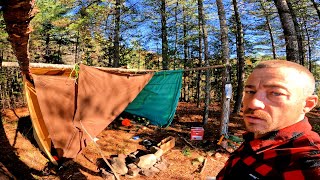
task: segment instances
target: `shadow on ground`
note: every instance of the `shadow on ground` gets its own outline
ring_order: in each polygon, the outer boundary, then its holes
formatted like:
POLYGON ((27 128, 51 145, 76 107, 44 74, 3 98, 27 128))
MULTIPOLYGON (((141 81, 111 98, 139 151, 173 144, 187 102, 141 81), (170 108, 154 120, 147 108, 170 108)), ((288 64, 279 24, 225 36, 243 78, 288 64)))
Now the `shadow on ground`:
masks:
POLYGON ((80 171, 86 172, 92 175, 98 176, 98 173, 90 170, 77 163, 72 160, 68 160, 68 162, 63 164, 59 166, 55 166, 49 162, 42 170, 38 170, 31 168, 25 164, 17 154, 17 150, 15 146, 17 142, 18 136, 19 133, 29 141, 31 142, 31 144, 37 148, 39 147, 34 138, 33 133, 32 124, 29 116, 20 117, 14 112, 17 118, 14 120, 6 121, 2 119, 2 115, 0 112, 0 117, 2 121, 0 125, 0 161, 16 179, 20 180, 29 180, 41 178, 46 179, 54 178, 58 177, 61 179, 72 179, 83 180, 87 179, 85 175, 80 171), (15 133, 12 145, 11 145, 6 133, 5 129, 6 125, 10 126, 10 123, 18 123, 16 127, 15 133))

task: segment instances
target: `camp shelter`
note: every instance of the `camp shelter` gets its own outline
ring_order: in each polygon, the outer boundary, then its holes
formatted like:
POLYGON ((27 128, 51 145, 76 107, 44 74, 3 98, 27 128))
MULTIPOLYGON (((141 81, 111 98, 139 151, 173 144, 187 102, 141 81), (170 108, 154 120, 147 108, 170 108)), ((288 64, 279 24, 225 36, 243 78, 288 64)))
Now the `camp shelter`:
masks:
POLYGON ((127 112, 144 117, 150 120, 150 123, 161 127, 170 125, 173 119, 180 96, 180 92, 182 84, 182 80, 183 70, 168 70, 164 71, 156 72, 150 81, 134 100, 125 110, 127 112))
POLYGON ((173 118, 180 93, 182 75, 182 71, 168 71, 158 72, 148 71, 143 73, 131 72, 127 71, 123 72, 110 69, 100 69, 83 65, 80 65, 80 69, 78 75, 69 68, 31 68, 33 83, 24 78, 26 92, 28 105, 34 128, 35 136, 40 147, 48 156, 51 161, 55 163, 55 159, 52 157, 53 151, 57 153, 57 157, 73 158, 96 136, 106 127, 143 91, 145 92, 141 96, 145 101, 138 98, 137 101, 140 108, 134 108, 134 105, 130 105, 131 109, 140 109, 134 114, 143 116, 141 107, 147 107, 141 102, 148 102, 153 101, 156 94, 163 97, 168 96, 167 101, 158 101, 166 104, 158 104, 155 102, 148 104, 148 110, 152 115, 152 107, 154 107, 155 118, 146 116, 152 123, 160 125, 169 125, 173 118), (170 89, 167 84, 171 84, 171 94, 161 89, 170 89), (160 106, 166 106, 169 108, 157 109, 160 106), (144 90, 146 85, 151 87, 144 90), (77 75, 78 79, 73 78, 77 75), (148 82, 154 82, 149 85, 148 82), (151 91, 149 89, 156 89, 151 91), (161 115, 168 114, 165 116, 161 115))

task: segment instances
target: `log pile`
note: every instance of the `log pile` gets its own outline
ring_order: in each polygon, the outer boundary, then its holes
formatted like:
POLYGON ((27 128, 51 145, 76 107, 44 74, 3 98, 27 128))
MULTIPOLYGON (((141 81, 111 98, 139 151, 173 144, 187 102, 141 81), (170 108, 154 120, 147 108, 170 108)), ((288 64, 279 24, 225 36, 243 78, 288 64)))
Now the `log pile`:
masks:
MULTIPOLYGON (((168 165, 162 156, 163 154, 163 150, 157 146, 153 146, 148 150, 138 150, 128 155, 120 154, 111 156, 108 160, 112 167, 115 172, 119 175, 124 176, 129 178, 133 178, 141 176, 151 177, 163 170, 167 169, 168 165)), ((105 162, 101 159, 97 160, 96 164, 100 173, 103 178, 107 180, 112 180, 116 177, 111 173, 110 169, 105 162)))

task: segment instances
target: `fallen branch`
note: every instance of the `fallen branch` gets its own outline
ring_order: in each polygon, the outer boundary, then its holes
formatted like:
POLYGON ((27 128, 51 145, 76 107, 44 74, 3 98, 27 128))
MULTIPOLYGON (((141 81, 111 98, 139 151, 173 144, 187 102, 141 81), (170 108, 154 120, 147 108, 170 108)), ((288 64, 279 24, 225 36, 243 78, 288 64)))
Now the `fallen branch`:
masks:
POLYGON ((205 159, 202 167, 200 171, 200 174, 202 174, 204 170, 207 163, 207 159, 208 160, 206 156, 206 159, 205 159))
POLYGON ((184 140, 187 144, 188 145, 191 147, 195 149, 195 147, 183 137, 179 134, 178 135, 179 137, 184 140))

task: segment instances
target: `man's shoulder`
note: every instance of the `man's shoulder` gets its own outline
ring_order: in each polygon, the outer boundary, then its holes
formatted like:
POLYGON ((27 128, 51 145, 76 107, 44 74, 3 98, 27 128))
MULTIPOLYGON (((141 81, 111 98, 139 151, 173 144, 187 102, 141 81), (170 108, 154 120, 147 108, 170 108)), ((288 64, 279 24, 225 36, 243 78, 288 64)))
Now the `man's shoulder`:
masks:
POLYGON ((291 153, 296 160, 301 164, 305 164, 307 166, 313 166, 312 164, 314 163, 318 165, 319 168, 320 164, 320 138, 318 134, 310 131, 310 133, 306 133, 299 137, 293 140, 292 144, 291 153))
POLYGON ((305 133, 298 137, 293 139, 293 146, 298 148, 301 147, 309 147, 313 149, 316 149, 320 150, 320 137, 318 133, 312 131, 308 131, 310 132, 305 133))

